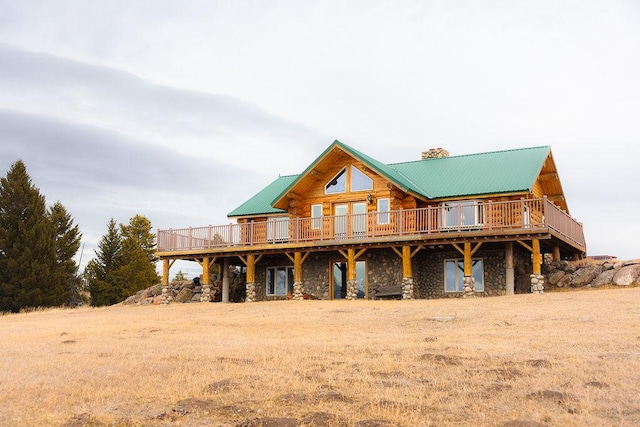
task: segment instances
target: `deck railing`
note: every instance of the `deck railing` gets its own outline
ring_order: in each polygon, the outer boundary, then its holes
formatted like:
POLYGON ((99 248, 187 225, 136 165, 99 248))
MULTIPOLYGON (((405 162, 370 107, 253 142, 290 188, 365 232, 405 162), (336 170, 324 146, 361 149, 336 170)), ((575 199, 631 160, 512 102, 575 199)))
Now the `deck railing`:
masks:
POLYGON ((483 201, 415 209, 311 218, 273 218, 268 221, 177 229, 158 230, 157 250, 161 252, 181 251, 288 243, 348 241, 371 238, 429 234, 448 232, 470 232, 486 230, 504 230, 548 227, 579 246, 584 247, 583 225, 545 198, 500 202, 483 201))

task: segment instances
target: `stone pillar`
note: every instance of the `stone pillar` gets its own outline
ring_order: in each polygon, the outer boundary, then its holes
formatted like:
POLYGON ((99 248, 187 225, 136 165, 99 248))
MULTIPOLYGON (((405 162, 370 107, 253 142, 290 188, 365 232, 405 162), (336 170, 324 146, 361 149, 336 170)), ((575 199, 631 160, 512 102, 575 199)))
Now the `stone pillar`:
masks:
POLYGON ((534 294, 542 294, 544 291, 544 276, 540 274, 532 274, 531 276, 530 274, 531 280, 531 292, 534 294))
POLYGON ((255 302, 256 298, 255 283, 250 282, 246 282, 246 297, 245 301, 246 303, 255 302))
POLYGON ((475 284, 475 280, 473 276, 464 276, 463 281, 463 298, 473 297, 475 296, 475 292, 474 288, 475 284))
POLYGON ((507 242, 506 245, 505 257, 506 271, 506 276, 505 287, 507 295, 514 295, 515 285, 514 263, 514 259, 513 242, 507 242))
POLYGON ((347 282, 347 289, 346 298, 344 299, 351 300, 357 300, 357 281, 354 279, 348 279, 347 282))
POLYGON ((293 300, 303 300, 303 283, 298 281, 295 281, 293 285, 293 300))
MULTIPOLYGON (((222 288, 222 297, 221 301, 224 303, 228 303, 229 301, 229 258, 224 258, 223 266, 222 271, 223 269, 222 288)), ((255 295, 255 290, 254 293, 255 295)))
POLYGON ((414 299, 414 291, 413 278, 411 277, 404 277, 402 281, 402 299, 406 300, 410 300, 414 299))

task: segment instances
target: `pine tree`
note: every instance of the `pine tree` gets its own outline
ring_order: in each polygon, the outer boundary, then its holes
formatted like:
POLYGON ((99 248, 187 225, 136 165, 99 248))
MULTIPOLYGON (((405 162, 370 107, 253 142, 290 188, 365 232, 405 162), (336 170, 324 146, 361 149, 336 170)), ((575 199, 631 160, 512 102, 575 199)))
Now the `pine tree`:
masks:
POLYGON ((45 200, 38 189, 33 185, 23 162, 19 159, 10 168, 5 178, 0 178, 0 310, 7 310, 16 312, 25 307, 36 307, 46 305, 59 305, 65 302, 55 291, 49 292, 50 271, 54 268, 56 260, 54 227, 47 216, 45 200))
POLYGON ((61 293, 60 298, 66 298, 66 302, 71 306, 78 306, 81 300, 79 293, 76 274, 77 266, 73 258, 79 249, 81 240, 81 235, 78 225, 73 225, 73 219, 61 202, 57 201, 49 210, 49 216, 50 220, 53 224, 55 232, 56 268, 52 273, 51 288, 56 290, 56 293, 61 293))
POLYGON ((122 258, 122 239, 115 220, 112 217, 107 224, 107 232, 101 239, 98 244, 98 248, 95 252, 97 257, 89 261, 85 270, 85 277, 87 278, 89 291, 91 296, 91 302, 92 306, 110 305, 121 301, 121 294, 118 290, 114 281, 115 273, 123 263, 122 258))
POLYGON ((89 262, 85 271, 85 275, 89 283, 89 290, 91 294, 91 302, 94 306, 115 304, 134 294, 139 291, 160 281, 155 269, 155 235, 151 231, 151 222, 143 216, 137 215, 130 219, 129 225, 120 225, 119 231, 113 218, 109 221, 107 234, 100 240, 96 254, 96 258, 89 262))
POLYGON ((121 287, 126 290, 127 296, 132 295, 139 290, 143 289, 152 285, 159 281, 155 266, 157 259, 155 255, 156 242, 156 238, 155 234, 151 232, 152 228, 151 222, 144 216, 136 215, 129 220, 129 225, 121 225, 121 234, 123 238, 123 244, 122 251, 125 262, 120 269, 121 287))

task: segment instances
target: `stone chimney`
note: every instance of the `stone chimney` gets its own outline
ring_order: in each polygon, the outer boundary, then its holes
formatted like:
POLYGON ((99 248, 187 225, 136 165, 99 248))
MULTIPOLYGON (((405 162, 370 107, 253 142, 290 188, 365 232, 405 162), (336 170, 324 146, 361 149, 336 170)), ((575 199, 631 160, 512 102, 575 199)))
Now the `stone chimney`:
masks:
POLYGON ((422 160, 426 159, 441 158, 449 157, 449 152, 445 149, 438 147, 440 148, 431 148, 427 151, 423 151, 422 154, 422 160))

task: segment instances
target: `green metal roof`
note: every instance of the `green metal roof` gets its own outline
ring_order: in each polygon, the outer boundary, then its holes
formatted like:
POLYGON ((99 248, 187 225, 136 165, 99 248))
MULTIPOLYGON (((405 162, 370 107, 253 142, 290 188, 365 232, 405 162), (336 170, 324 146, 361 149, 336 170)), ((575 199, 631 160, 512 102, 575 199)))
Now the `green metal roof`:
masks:
POLYGON ((530 192, 550 152, 550 147, 546 146, 509 150, 413 161, 386 165, 336 140, 301 174, 280 177, 229 214, 230 217, 266 214, 278 214, 287 212, 273 207, 274 203, 281 198, 294 187, 298 180, 312 170, 331 149, 338 147, 359 160, 403 190, 428 199, 435 199, 493 194, 530 192))
POLYGON ((298 175, 280 176, 279 177, 262 190, 238 207, 228 214, 228 217, 237 217, 249 215, 273 214, 286 213, 286 211, 272 207, 272 202, 277 195, 281 193, 284 188, 288 188, 290 184, 298 178, 298 175))
POLYGON ((424 160, 393 164, 389 166, 405 176, 419 187, 425 190, 424 195, 431 199, 493 194, 527 192, 531 190, 539 174, 550 151, 550 146, 538 147, 499 151, 424 160))

